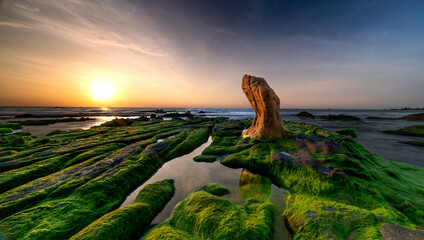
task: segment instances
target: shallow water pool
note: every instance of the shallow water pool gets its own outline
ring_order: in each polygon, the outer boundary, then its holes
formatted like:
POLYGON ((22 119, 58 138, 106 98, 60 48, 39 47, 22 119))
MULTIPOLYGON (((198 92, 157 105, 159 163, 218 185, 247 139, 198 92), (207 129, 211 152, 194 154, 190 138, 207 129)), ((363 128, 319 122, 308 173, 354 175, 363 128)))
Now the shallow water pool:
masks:
POLYGON ((267 199, 273 203, 275 207, 274 216, 274 239, 291 239, 290 235, 284 223, 284 220, 281 214, 284 210, 287 193, 284 189, 279 188, 271 183, 271 180, 258 174, 252 173, 245 169, 235 169, 229 168, 223 165, 218 161, 211 163, 194 162, 193 158, 201 153, 212 141, 211 136, 208 141, 190 153, 174 159, 166 163, 147 181, 130 194, 120 207, 131 204, 134 200, 143 186, 150 183, 167 179, 174 179, 176 191, 173 197, 160 214, 157 215, 151 224, 157 224, 162 222, 171 217, 174 207, 191 193, 199 189, 206 184, 214 182, 226 187, 230 190, 230 194, 222 196, 235 204, 243 204, 247 199, 251 198, 261 200, 267 199))

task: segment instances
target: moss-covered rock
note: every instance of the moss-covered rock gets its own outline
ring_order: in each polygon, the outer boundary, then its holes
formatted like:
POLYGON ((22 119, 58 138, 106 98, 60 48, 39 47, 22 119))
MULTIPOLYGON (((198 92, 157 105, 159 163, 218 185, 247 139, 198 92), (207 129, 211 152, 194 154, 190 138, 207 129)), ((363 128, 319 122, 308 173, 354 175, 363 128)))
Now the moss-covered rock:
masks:
POLYGON ((201 154, 203 155, 199 155, 193 158, 194 161, 197 162, 206 162, 211 163, 216 161, 217 157, 212 155, 205 155, 201 154))
POLYGON ((161 167, 165 162, 189 152, 206 142, 215 120, 211 119, 191 119, 183 121, 161 122, 148 122, 127 127, 95 127, 88 130, 75 130, 65 131, 39 139, 47 139, 48 143, 40 145, 30 136, 0 136, 0 146, 2 151, 9 150, 17 151, 15 153, 0 157, 0 162, 11 165, 13 160, 26 166, 17 166, 0 177, 0 182, 4 182, 6 192, 0 194, 0 230, 7 238, 16 239, 66 239, 77 233, 97 219, 117 208, 130 192, 145 181, 161 167), (22 148, 17 146, 11 147, 10 142, 20 138, 22 148), (16 181, 15 188, 10 189, 13 183, 12 178, 16 181), (158 139, 165 139, 161 142, 157 142, 158 139), (12 170, 15 174, 8 175, 12 170))
POLYGON ((414 230, 424 225, 424 205, 422 198, 424 191, 424 169, 397 162, 389 162, 370 152, 350 136, 333 133, 317 126, 288 122, 284 123, 286 129, 296 134, 297 138, 275 138, 253 139, 241 136, 242 129, 249 125, 249 121, 203 118, 195 118, 178 121, 134 121, 130 126, 96 127, 86 130, 63 131, 41 138, 18 134, 0 136, 0 188, 0 230, 7 239, 68 239, 93 223, 97 232, 105 228, 121 237, 122 232, 133 232, 134 226, 142 222, 118 219, 139 219, 140 214, 149 216, 152 205, 144 203, 156 198, 143 197, 135 211, 130 207, 116 210, 130 192, 147 180, 167 161, 187 153, 206 142, 211 131, 213 142, 200 156, 224 157, 221 163, 227 166, 246 169, 263 176, 244 174, 240 177, 240 192, 249 201, 242 205, 236 205, 219 196, 227 192, 225 188, 214 184, 207 185, 202 191, 195 192, 177 206, 171 219, 158 225, 146 234, 145 239, 268 239, 272 237, 273 205, 265 200, 269 192, 270 182, 287 189, 290 193, 284 215, 292 226, 295 239, 346 238, 381 238, 381 226, 389 222, 414 230))
POLYGON ((0 135, 3 134, 12 133, 13 131, 13 129, 11 128, 0 128, 0 135))
POLYGON ((424 121, 424 113, 419 113, 417 114, 412 114, 402 117, 401 117, 398 119, 407 120, 420 121, 424 121))
POLYGON ((335 132, 341 135, 352 136, 350 137, 357 138, 358 136, 358 135, 355 130, 348 128, 344 129, 342 129, 335 131, 335 132))
POLYGON ((15 130, 22 129, 22 128, 21 124, 17 123, 1 122, 0 123, 0 129, 3 128, 9 128, 13 130, 15 130))
POLYGON ((207 184, 201 188, 200 187, 199 191, 203 191, 207 192, 216 196, 222 196, 230 193, 229 189, 220 185, 216 183, 210 183, 208 184, 207 184))
POLYGON ((343 239, 356 236, 360 238, 381 238, 379 227, 381 223, 375 219, 384 219, 395 223, 407 228, 416 228, 424 225, 424 204, 420 197, 424 191, 424 180, 421 176, 424 172, 423 168, 397 162, 389 162, 376 155, 371 153, 351 137, 342 136, 318 127, 304 124, 286 123, 286 129, 302 136, 295 140, 287 139, 265 139, 253 143, 252 147, 230 155, 220 162, 224 165, 235 168, 245 168, 253 172, 269 176, 276 185, 286 188, 292 195, 287 203, 288 207, 284 215, 290 220, 295 239, 312 239, 329 238, 343 239), (308 146, 309 138, 312 142, 323 141, 329 143, 320 148, 321 144, 308 146), (334 171, 338 174, 327 174, 324 169, 334 171), (274 158, 276 154, 282 158, 274 158))
POLYGON ((174 210, 173 216, 167 221, 151 229, 143 238, 144 240, 157 239, 271 239, 273 228, 273 205, 269 202, 262 202, 252 200, 241 206, 235 205, 223 198, 211 194, 204 191, 199 191, 192 194, 178 205, 174 210))
POLYGON ((411 136, 424 137, 424 125, 414 125, 416 126, 407 127, 396 130, 388 130, 384 131, 384 133, 400 135, 411 136))
POLYGON ((128 239, 138 237, 140 236, 144 229, 146 229, 154 218, 164 207, 174 194, 175 190, 173 184, 173 180, 169 179, 149 184, 142 188, 133 203, 115 210, 106 214, 93 222, 71 238, 72 239, 97 239, 101 240, 116 239, 128 239))

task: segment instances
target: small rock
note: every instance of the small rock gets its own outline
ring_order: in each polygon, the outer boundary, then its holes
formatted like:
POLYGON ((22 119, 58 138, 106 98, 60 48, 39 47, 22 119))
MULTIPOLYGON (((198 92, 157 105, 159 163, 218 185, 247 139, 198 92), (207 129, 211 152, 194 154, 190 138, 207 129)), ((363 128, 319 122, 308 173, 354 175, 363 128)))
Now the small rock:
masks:
POLYGON ((307 117, 314 118, 315 116, 308 112, 304 111, 300 112, 296 115, 299 117, 307 117))
POLYGON ((380 227, 380 230, 384 240, 424 240, 424 232, 416 231, 409 229, 390 222, 380 227))

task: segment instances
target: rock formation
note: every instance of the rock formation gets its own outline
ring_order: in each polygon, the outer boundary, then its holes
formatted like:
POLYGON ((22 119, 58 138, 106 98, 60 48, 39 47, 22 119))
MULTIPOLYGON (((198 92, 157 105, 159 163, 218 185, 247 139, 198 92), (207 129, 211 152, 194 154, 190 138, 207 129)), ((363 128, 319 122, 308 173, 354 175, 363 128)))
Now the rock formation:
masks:
POLYGON ((242 81, 242 89, 255 112, 255 117, 251 126, 242 132, 251 137, 270 137, 293 136, 291 132, 286 131, 283 127, 280 112, 280 99, 273 90, 267 83, 264 78, 257 77, 248 75, 244 75, 242 81))

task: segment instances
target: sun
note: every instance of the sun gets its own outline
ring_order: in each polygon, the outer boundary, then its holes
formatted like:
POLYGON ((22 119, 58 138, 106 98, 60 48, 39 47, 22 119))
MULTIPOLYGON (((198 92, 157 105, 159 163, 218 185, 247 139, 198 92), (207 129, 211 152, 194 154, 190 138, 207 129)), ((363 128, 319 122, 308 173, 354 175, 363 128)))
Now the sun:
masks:
POLYGON ((105 100, 109 99, 113 97, 115 92, 113 86, 110 84, 106 82, 96 82, 92 84, 92 92, 94 96, 93 101, 100 100, 105 100))

